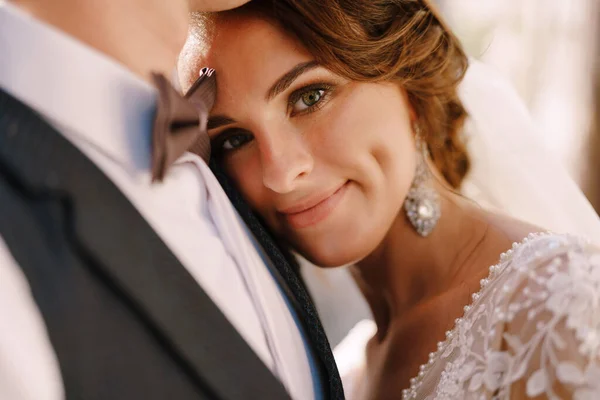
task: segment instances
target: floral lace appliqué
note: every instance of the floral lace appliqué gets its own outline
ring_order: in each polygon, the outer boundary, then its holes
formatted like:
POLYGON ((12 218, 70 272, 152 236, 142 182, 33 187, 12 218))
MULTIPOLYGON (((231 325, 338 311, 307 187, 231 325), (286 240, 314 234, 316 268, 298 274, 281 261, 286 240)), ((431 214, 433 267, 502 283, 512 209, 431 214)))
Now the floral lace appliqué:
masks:
POLYGON ((490 268, 490 277, 481 281, 482 291, 473 295, 473 304, 465 307, 465 316, 457 320, 454 329, 447 333, 447 341, 438 344, 438 350, 430 355, 429 363, 422 366, 418 376, 411 381, 411 388, 403 392, 404 399, 509 399, 514 395, 519 398, 534 398, 538 396, 550 399, 600 399, 600 251, 588 245, 586 241, 566 235, 532 235, 521 244, 515 244, 512 250, 502 255, 500 263, 490 268))

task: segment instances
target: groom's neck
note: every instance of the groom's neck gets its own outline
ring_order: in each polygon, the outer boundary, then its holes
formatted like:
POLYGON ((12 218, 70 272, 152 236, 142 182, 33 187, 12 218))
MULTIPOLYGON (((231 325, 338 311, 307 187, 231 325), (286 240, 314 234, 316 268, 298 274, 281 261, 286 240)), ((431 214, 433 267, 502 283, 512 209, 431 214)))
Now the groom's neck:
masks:
POLYGON ((151 72, 159 72, 169 76, 173 70, 180 50, 187 36, 189 11, 188 0, 120 0, 116 1, 96 0, 12 0, 12 3, 23 9, 38 19, 43 21, 96 49, 119 62, 144 79, 148 80, 151 72))

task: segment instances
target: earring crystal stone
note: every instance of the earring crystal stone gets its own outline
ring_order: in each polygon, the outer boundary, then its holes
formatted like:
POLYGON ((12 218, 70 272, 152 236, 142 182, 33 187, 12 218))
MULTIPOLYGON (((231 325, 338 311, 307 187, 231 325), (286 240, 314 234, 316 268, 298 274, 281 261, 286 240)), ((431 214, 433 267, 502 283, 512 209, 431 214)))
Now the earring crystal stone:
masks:
POLYGON ((429 174, 425 160, 426 155, 419 135, 417 133, 417 147, 420 151, 415 176, 404 203, 404 207, 408 220, 418 233, 423 237, 427 237, 435 227, 441 215, 441 209, 439 195, 435 190, 427 185, 429 174))

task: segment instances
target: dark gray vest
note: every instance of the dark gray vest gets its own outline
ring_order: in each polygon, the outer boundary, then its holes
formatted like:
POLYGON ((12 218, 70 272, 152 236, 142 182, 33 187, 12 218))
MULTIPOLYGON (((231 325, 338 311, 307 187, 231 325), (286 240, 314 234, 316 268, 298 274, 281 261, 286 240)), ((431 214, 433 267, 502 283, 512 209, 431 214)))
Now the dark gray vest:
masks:
MULTIPOLYGON (((157 399, 289 399, 282 385, 264 365, 205 293, 126 198, 94 164, 30 109, 0 90, 0 235, 26 276, 34 298, 46 324, 51 342, 58 359, 65 389, 68 399, 152 400, 157 399)), ((273 261, 278 278, 298 311, 317 360, 327 399, 344 399, 341 384, 330 349, 310 299, 286 260, 253 216, 250 225, 259 241, 273 261)), ((245 205, 236 204, 248 212, 245 205)))

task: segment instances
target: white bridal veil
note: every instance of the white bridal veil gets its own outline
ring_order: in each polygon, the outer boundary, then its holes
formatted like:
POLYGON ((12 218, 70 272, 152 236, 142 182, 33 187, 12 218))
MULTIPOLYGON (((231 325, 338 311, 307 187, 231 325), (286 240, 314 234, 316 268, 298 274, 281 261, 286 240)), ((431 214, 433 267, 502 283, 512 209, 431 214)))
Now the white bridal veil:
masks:
POLYGON ((546 150, 543 140, 543 132, 538 131, 524 105, 510 84, 482 63, 472 60, 459 90, 460 97, 470 116, 466 127, 468 151, 472 161, 472 169, 465 182, 463 189, 464 194, 476 201, 500 210, 504 213, 558 233, 570 233, 587 237, 595 242, 600 242, 600 219, 578 186, 569 176, 562 164, 546 150))

